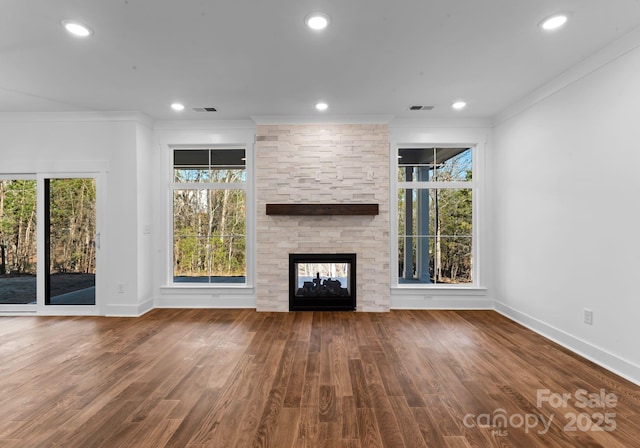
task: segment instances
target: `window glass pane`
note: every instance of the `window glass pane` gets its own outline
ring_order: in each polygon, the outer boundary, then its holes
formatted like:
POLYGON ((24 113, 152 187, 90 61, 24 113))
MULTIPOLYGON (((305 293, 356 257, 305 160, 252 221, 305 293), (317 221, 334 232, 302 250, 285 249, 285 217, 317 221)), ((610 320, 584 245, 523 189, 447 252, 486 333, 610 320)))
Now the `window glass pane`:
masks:
POLYGON ((94 243, 96 232, 96 183, 94 178, 53 178, 44 180, 48 186, 45 190, 45 208, 48 212, 48 227, 45 231, 45 240, 48 247, 48 272, 45 301, 46 305, 95 305, 96 252, 94 243))
POLYGON ((178 183, 197 182, 211 182, 211 172, 209 168, 174 168, 174 182, 178 183))
POLYGON ((424 236, 403 235, 399 238, 398 245, 399 249, 398 262, 399 284, 414 283, 433 283, 433 253, 434 237, 424 236))
POLYGON ((472 148, 402 148, 398 150, 398 182, 417 182, 438 181, 442 182, 455 181, 469 181, 472 177, 472 148))
POLYGON ((435 172, 435 148, 402 148, 398 150, 398 181, 402 182, 423 181, 431 181, 435 172))
POLYGON ((0 180, 0 304, 36 304, 36 285, 37 259, 36 244, 37 240, 36 229, 36 180, 0 180))
POLYGON ((211 263, 210 263, 208 239, 206 237, 188 236, 174 236, 174 282, 199 282, 208 283, 209 279, 211 263))
POLYGON ((245 220, 246 214, 246 191, 225 189, 225 190, 211 190, 210 213, 210 227, 211 235, 217 236, 212 241, 212 275, 219 277, 242 277, 246 275, 246 246, 245 231, 246 224, 245 220))
POLYGON ((225 149, 219 150, 211 150, 211 173, 212 178, 211 182, 231 183, 246 182, 246 158, 244 149, 235 149, 231 150, 225 149))
POLYGON ((435 166, 431 165, 403 165, 398 168, 398 182, 409 182, 420 181, 425 182, 434 180, 435 166))
POLYGON ((174 166, 199 167, 207 167, 210 165, 209 154, 209 150, 205 149, 201 150, 174 150, 174 166))
POLYGON ((399 283, 417 282, 424 283, 471 283, 472 249, 472 189, 463 189, 433 188, 431 189, 398 189, 398 249, 399 283))
POLYGON ((413 235, 417 234, 417 227, 416 216, 414 212, 417 208, 417 189, 398 189, 398 235, 413 235))
POLYGON ((210 182, 210 155, 209 150, 174 150, 174 182, 210 182))
POLYGON ((174 236, 179 237, 186 236, 199 237, 207 237, 209 233, 209 190, 203 189, 187 189, 183 190, 174 190, 174 236))
POLYGON ((246 274, 246 239, 244 235, 228 235, 211 239, 212 261, 212 282, 220 281, 229 282, 244 282, 246 274))
POLYGON ((211 151, 211 166, 224 168, 225 167, 230 168, 228 167, 244 168, 246 164, 245 149, 215 149, 211 151))
POLYGON ((245 235, 246 195, 244 190, 219 189, 210 191, 209 212, 209 219, 210 231, 212 235, 222 236, 235 235, 245 235))
POLYGON ((443 182, 452 181, 472 181, 472 148, 462 149, 456 148, 445 148, 443 149, 436 149, 436 176, 434 180, 443 182))
POLYGON ((449 236, 472 236, 472 189, 429 189, 430 201, 429 205, 430 213, 430 233, 449 236))
POLYGON ((244 282, 246 275, 246 194, 244 190, 226 189, 186 189, 182 190, 174 190, 174 282, 244 282))
POLYGON ((208 242, 209 233, 209 190, 204 189, 174 190, 174 281, 178 282, 187 281, 208 282, 210 273, 210 254, 208 242))
POLYGON ((246 173, 245 169, 227 169, 217 168, 213 167, 211 173, 211 178, 210 182, 219 183, 242 183, 246 182, 246 173))
POLYGON ((440 237, 435 240, 433 249, 434 257, 434 262, 431 267, 432 280, 437 283, 461 284, 472 283, 472 241, 471 237, 440 237))
POLYGON ((440 208, 436 209, 441 192, 446 190, 426 189, 398 189, 398 235, 431 235, 435 226, 436 211, 441 211, 440 208))

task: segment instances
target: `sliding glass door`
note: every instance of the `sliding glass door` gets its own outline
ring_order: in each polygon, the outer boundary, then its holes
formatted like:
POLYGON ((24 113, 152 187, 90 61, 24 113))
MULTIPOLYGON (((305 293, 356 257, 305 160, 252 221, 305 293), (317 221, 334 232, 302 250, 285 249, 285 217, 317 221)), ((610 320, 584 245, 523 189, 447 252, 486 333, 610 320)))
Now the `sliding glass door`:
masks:
POLYGON ((99 246, 98 204, 97 193, 98 177, 94 175, 73 173, 68 175, 51 174, 27 175, 0 175, 0 313, 79 314, 99 314, 96 286, 99 246))
POLYGON ((44 227, 45 237, 45 305, 95 305, 96 249, 96 182, 94 178, 46 178, 44 182, 45 209, 44 213, 45 223, 44 227))

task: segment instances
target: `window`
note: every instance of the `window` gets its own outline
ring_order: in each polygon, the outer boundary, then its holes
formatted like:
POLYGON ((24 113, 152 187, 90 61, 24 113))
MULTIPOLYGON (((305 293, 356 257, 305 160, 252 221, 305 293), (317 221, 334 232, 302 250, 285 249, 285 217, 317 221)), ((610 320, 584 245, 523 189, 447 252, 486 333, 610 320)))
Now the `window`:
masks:
POLYGON ((425 285, 429 284, 466 285, 473 284, 474 223, 473 210, 474 187, 473 172, 473 147, 441 147, 437 148, 399 148, 397 156, 397 181, 398 285, 425 285))
POLYGON ((246 156, 245 149, 174 149, 173 154, 173 283, 206 283, 211 284, 246 283, 247 258, 246 253, 246 156))

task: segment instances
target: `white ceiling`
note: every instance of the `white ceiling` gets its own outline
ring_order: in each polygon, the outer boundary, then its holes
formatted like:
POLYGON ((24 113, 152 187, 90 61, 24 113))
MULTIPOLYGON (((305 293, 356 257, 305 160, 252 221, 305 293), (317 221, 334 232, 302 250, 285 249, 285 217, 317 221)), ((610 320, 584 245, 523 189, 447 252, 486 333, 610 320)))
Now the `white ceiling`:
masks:
POLYGON ((156 119, 239 119, 268 115, 323 116, 313 108, 318 99, 330 104, 326 115, 391 115, 397 117, 491 117, 599 49, 640 25, 640 2, 636 0, 3 0, 0 18, 0 112, 93 111, 140 111, 156 119), (59 23, 65 18, 82 19, 96 31, 92 37, 82 40, 67 34, 59 23), (542 19, 556 12, 568 12, 571 20, 562 30, 546 34, 537 27, 542 19), (331 17, 330 26, 322 33, 306 29, 303 17, 311 11, 323 11, 331 17), (469 103, 464 111, 454 112, 449 105, 460 97, 469 103), (432 111, 409 112, 409 105, 435 105, 432 111), (216 106, 218 113, 195 113, 190 108, 216 106), (180 114, 171 110, 169 105, 178 100, 188 108, 180 114))

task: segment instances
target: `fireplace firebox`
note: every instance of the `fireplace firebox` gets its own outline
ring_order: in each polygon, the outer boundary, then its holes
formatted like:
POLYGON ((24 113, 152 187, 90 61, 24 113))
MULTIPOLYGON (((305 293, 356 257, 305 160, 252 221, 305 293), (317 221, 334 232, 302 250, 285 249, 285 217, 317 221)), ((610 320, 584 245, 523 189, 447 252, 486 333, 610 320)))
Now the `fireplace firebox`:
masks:
POLYGON ((289 254, 289 307, 290 311, 313 310, 356 310, 356 254, 349 253, 347 254, 289 254))

